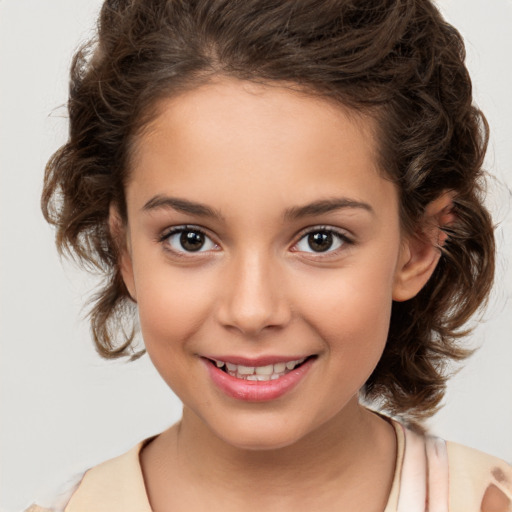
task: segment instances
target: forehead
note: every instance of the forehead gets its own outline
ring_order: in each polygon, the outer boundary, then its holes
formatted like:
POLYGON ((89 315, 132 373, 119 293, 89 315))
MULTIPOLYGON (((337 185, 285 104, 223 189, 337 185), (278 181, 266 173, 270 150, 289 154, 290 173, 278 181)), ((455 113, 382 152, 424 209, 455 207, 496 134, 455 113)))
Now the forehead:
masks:
POLYGON ((229 183, 232 192, 250 199, 259 193, 268 197, 294 193, 296 202, 307 202, 320 195, 327 196, 346 191, 356 200, 369 199, 357 196, 381 195, 382 187, 393 189, 392 185, 382 177, 377 164, 374 120, 318 97, 299 92, 283 86, 258 84, 231 79, 222 79, 159 102, 155 118, 137 138, 132 162, 131 189, 144 190, 149 193, 192 192, 204 201, 221 190, 223 184, 229 183))

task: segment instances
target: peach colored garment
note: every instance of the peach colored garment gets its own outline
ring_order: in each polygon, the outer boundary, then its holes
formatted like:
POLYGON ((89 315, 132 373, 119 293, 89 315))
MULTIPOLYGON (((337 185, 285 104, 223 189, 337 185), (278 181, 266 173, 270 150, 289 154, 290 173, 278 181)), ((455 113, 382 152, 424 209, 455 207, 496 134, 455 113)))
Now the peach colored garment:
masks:
MULTIPOLYGON (((489 485, 495 485, 512 502, 512 467, 501 460, 473 449, 432 437, 418 435, 393 420, 397 438, 397 458, 394 478, 389 498, 384 512, 481 512, 482 499, 489 485)), ((85 473, 64 509, 60 508, 46 508, 33 505, 24 512, 151 512, 139 460, 139 452, 148 440, 140 443, 125 454, 98 465, 85 473)))

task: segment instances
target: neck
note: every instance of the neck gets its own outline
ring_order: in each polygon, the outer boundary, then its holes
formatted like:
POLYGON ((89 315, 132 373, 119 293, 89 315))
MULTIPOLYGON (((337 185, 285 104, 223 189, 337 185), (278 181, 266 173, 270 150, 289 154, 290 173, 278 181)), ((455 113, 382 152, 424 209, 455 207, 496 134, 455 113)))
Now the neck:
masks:
POLYGON ((385 484, 379 501, 384 505, 391 486, 395 456, 395 440, 392 426, 376 415, 361 407, 354 398, 338 415, 327 422, 320 428, 290 445, 274 449, 252 450, 236 447, 219 438, 191 410, 185 409, 182 421, 157 438, 160 443, 157 453, 160 460, 156 467, 167 468, 165 480, 176 483, 176 475, 189 482, 200 482, 204 492, 210 490, 212 494, 229 496, 233 502, 256 504, 255 510, 279 503, 282 510, 286 509, 282 502, 283 496, 289 496, 298 503, 303 504, 312 498, 314 504, 320 495, 327 500, 335 497, 347 503, 352 502, 351 493, 356 500, 354 509, 364 510, 361 506, 361 484, 372 479, 368 475, 377 475, 385 484), (175 461, 174 467, 176 471, 166 465, 164 458, 175 461))
POLYGON ((178 454, 182 460, 186 459, 199 472, 210 477, 214 473, 220 481, 233 474, 237 475, 237 481, 244 477, 248 482, 254 482, 257 475, 259 483, 262 478, 271 482, 276 480, 289 479, 297 483, 297 479, 290 479, 290 473, 300 472, 304 480, 308 480, 312 476, 318 479, 319 468, 326 468, 333 463, 333 454, 338 454, 338 458, 343 464, 335 464, 342 470, 358 458, 364 445, 363 440, 372 428, 374 415, 359 407, 351 406, 351 414, 341 414, 333 418, 320 428, 288 446, 266 449, 250 449, 240 448, 227 443, 209 430, 192 412, 185 409, 182 421, 176 437, 178 454), (194 461, 204 461, 198 465, 194 461))

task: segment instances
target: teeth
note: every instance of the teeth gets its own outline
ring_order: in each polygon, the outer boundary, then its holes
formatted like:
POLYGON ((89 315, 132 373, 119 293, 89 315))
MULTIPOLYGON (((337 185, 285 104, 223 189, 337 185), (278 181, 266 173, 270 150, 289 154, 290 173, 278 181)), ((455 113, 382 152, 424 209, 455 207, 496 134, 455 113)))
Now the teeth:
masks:
POLYGON ((238 365, 238 373, 242 375, 250 375, 254 374, 255 371, 255 367, 251 367, 240 365, 238 365))
MULTIPOLYGON (((270 364, 270 365, 259 367, 255 367, 255 372, 257 375, 264 376, 271 375, 274 371, 274 365, 270 364)), ((277 373, 279 373, 280 372, 275 372, 277 373)))
POLYGON ((283 376, 303 362, 304 362, 306 358, 302 358, 302 359, 261 366, 254 367, 234 364, 229 362, 225 362, 218 360, 213 360, 218 368, 222 368, 225 366, 228 374, 234 377, 246 380, 255 381, 263 381, 276 380, 283 376))
POLYGON ((275 380, 279 378, 285 374, 260 375, 252 374, 254 375, 243 376, 241 377, 245 379, 243 380, 256 381, 264 381, 275 380))
POLYGON ((277 373, 282 373, 285 371, 286 367, 286 363, 276 363, 274 366, 274 372, 277 373))

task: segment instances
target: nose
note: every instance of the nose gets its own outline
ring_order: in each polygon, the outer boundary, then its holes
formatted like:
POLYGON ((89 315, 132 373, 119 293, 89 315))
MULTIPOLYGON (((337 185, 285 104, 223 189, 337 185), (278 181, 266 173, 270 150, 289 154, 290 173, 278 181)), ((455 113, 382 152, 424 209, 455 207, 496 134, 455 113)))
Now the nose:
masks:
POLYGON ((291 319, 291 310, 284 291, 282 276, 282 271, 277 264, 272 264, 270 257, 252 252, 251 254, 242 255, 231 262, 229 271, 226 275, 226 280, 223 284, 224 289, 217 309, 219 322, 226 328, 234 329, 249 337, 255 337, 270 329, 279 329, 285 327, 291 319))

